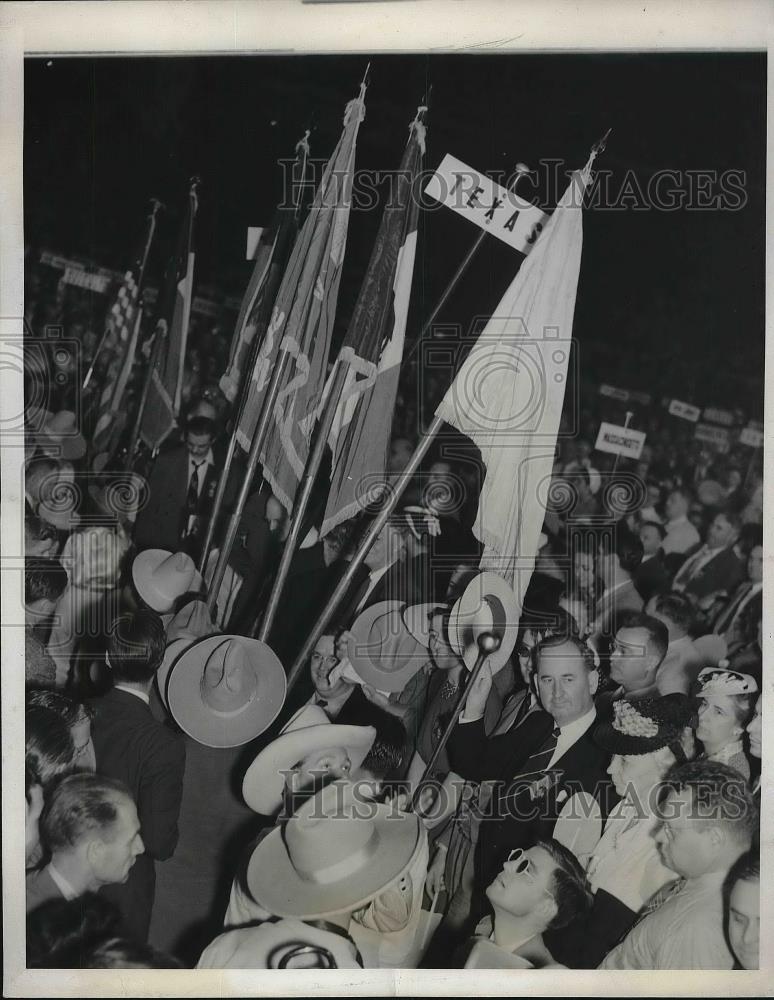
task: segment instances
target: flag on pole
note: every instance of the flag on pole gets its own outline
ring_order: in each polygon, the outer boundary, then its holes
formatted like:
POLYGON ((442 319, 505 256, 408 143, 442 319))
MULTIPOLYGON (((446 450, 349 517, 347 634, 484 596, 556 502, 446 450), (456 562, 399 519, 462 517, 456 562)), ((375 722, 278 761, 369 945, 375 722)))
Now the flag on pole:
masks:
POLYGON ((409 130, 409 138, 390 201, 385 209, 372 254, 342 348, 338 363, 349 366, 329 437, 333 457, 330 490, 321 530, 322 535, 351 517, 368 504, 371 489, 386 470, 393 412, 396 399, 414 269, 419 208, 416 196, 416 181, 421 172, 425 145, 425 126, 421 119, 426 109, 420 108, 409 130))
POLYGON ((92 465, 95 458, 100 457, 100 467, 104 467, 114 453, 124 422, 118 419, 122 412, 122 399, 134 361, 142 314, 142 310, 135 273, 128 269, 108 315, 105 339, 102 348, 103 356, 109 356, 97 405, 97 418, 91 438, 90 451, 92 465))
MULTIPOLYGON (((272 227, 262 230, 254 258, 255 264, 237 319, 228 367, 219 382, 220 389, 232 404, 238 398, 256 336, 261 337, 265 334, 277 289, 298 233, 298 210, 294 208, 278 207, 272 227)), ((308 133, 296 146, 297 164, 301 170, 301 189, 304 185, 309 148, 308 133)), ((252 412, 252 424, 244 427, 245 436, 252 439, 259 415, 252 412)))
POLYGON ((564 398, 582 246, 582 201, 594 157, 594 152, 583 170, 576 173, 534 248, 528 255, 435 413, 465 434, 478 446, 487 470, 473 532, 485 547, 480 566, 500 573, 513 587, 521 604, 534 566, 552 472, 555 445, 564 398))
POLYGON ((274 367, 288 361, 260 455, 264 474, 274 493, 286 509, 290 509, 308 457, 313 423, 307 415, 316 413, 323 389, 349 222, 356 141, 359 126, 365 115, 365 82, 358 97, 347 104, 342 135, 328 163, 307 218, 297 240, 281 282, 268 328, 251 377, 251 383, 237 434, 238 444, 248 451, 274 367))
POLYGON ((158 362, 153 372, 140 428, 140 437, 154 453, 175 427, 179 415, 192 295, 194 271, 193 229, 198 203, 195 182, 189 191, 189 205, 180 233, 177 252, 170 266, 165 293, 165 308, 156 325, 154 336, 165 338, 158 362), (168 318, 171 313, 171 322, 168 326, 168 318))

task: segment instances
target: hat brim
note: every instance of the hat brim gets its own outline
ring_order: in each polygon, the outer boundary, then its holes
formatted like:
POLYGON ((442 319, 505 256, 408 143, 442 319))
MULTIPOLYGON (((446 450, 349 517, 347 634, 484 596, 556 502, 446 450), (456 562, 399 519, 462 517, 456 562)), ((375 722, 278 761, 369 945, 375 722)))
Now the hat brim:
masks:
POLYGON ((628 756, 644 755, 658 750, 680 740, 682 734, 678 731, 674 731, 670 734, 663 734, 653 737, 640 737, 622 733, 615 729, 611 723, 603 723, 596 728, 592 734, 594 742, 602 748, 616 754, 628 756))
POLYGON ((283 772, 290 770, 312 752, 342 747, 346 749, 351 763, 351 774, 359 769, 374 743, 377 731, 371 726, 356 726, 327 723, 292 730, 282 734, 261 751, 245 773, 242 789, 244 801, 254 811, 271 817, 281 806, 285 780, 283 772))
POLYGON ((370 637, 371 628, 377 619, 387 614, 402 612, 405 604, 395 601, 384 601, 367 608, 358 617, 352 627, 347 646, 347 656, 361 680, 380 691, 392 693, 400 693, 408 682, 422 667, 427 661, 429 654, 423 644, 417 642, 417 655, 411 657, 403 667, 394 671, 385 671, 369 654, 368 650, 376 650, 370 637))
POLYGON ((422 645, 429 649, 431 627, 431 623, 428 616, 436 609, 443 610, 449 605, 437 602, 407 606, 404 610, 402 615, 404 624, 413 637, 422 645))
POLYGON ((267 729, 278 715, 284 703, 287 685, 286 673, 275 653, 263 642, 241 636, 218 634, 201 639, 188 646, 175 660, 170 669, 166 687, 168 707, 178 725, 192 738, 203 745, 215 748, 226 748, 244 745, 257 737, 267 729), (246 644, 260 661, 257 673, 259 677, 259 689, 256 696, 240 714, 220 719, 203 701, 200 694, 203 669, 209 655, 221 644, 236 639, 246 644))
POLYGON ((517 641, 520 610, 515 593, 505 580, 496 573, 485 571, 473 578, 455 604, 449 617, 448 638, 451 646, 463 660, 469 671, 474 668, 479 652, 478 647, 471 634, 470 624, 480 611, 482 595, 492 608, 497 633, 501 641, 499 649, 488 657, 492 670, 498 670, 507 662, 513 652, 517 641))
POLYGON ((159 693, 164 705, 168 710, 167 687, 168 677, 177 658, 193 643, 218 631, 211 618, 209 610, 203 601, 192 601, 183 608, 166 623, 166 647, 162 662, 156 672, 156 682, 159 693))
POLYGON ((135 558, 132 564, 132 577, 135 588, 142 599, 154 610, 162 614, 171 611, 176 601, 186 593, 200 592, 203 584, 201 573, 196 569, 190 585, 172 597, 162 593, 152 584, 152 577, 155 571, 163 561, 175 554, 169 550, 157 549, 148 549, 139 553, 135 558))
POLYGON ((248 865, 247 876, 248 889, 259 905, 275 916, 294 916, 303 919, 314 919, 358 909, 364 906, 404 871, 412 860, 421 831, 417 816, 412 813, 398 813, 389 805, 368 805, 376 813, 374 822, 379 840, 371 864, 337 882, 321 884, 300 877, 291 862, 284 840, 284 827, 277 827, 257 845, 248 865))

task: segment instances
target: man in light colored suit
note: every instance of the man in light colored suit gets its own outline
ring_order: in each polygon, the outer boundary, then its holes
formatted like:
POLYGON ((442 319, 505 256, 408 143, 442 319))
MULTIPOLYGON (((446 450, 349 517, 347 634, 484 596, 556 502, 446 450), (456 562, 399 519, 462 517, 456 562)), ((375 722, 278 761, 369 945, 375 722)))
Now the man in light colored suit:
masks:
POLYGON ((682 595, 672 593, 653 596, 646 606, 647 613, 662 622, 668 630, 669 643, 666 654, 656 673, 656 683, 661 695, 676 693, 689 694, 691 686, 705 662, 705 657, 694 644, 689 633, 695 616, 693 607, 688 599, 682 595))
POLYGON ((594 619, 589 627, 589 632, 597 636, 612 637, 616 632, 616 617, 626 611, 642 611, 644 602, 636 588, 632 576, 642 561, 643 549, 641 540, 623 527, 617 527, 612 539, 603 536, 597 559, 597 574, 604 582, 604 591, 596 603, 594 619))

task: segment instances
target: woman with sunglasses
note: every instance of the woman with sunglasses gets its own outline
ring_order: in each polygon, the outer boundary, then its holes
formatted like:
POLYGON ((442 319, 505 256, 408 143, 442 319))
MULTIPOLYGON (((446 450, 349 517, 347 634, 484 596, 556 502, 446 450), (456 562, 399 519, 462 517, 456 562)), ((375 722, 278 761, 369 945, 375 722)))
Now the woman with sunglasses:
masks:
POLYGON ((759 687, 752 676, 720 668, 705 668, 699 673, 698 712, 698 723, 696 727, 696 737, 702 742, 704 750, 701 757, 727 764, 739 771, 748 782, 750 778, 750 766, 744 751, 742 740, 745 729, 753 715, 759 687))

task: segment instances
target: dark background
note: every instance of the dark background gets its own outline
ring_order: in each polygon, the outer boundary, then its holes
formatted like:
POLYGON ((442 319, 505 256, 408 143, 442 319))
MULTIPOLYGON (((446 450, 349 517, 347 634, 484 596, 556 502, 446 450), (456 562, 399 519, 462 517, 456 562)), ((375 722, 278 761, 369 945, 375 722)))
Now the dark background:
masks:
MULTIPOLYGON (((433 170, 448 151, 483 172, 511 171, 519 160, 537 170, 541 160, 560 160, 560 173, 584 165, 592 144, 611 126, 613 133, 596 167, 612 173, 605 189, 617 200, 628 179, 646 193, 649 179, 660 170, 678 171, 677 187, 689 190, 687 171, 744 171, 744 207, 736 211, 647 208, 634 193, 617 211, 592 206, 584 214, 584 245, 574 331, 582 376, 635 389, 662 391, 699 404, 742 405, 752 417, 761 412, 763 387, 766 91, 766 55, 707 53, 615 55, 382 55, 371 58, 370 81, 357 150, 357 169, 396 170, 416 108, 432 84, 425 166, 433 170)), ((292 158, 295 144, 311 124, 311 156, 326 159, 339 137, 345 103, 356 95, 368 56, 285 57, 36 58, 25 61, 25 219, 27 248, 83 255, 100 264, 123 269, 143 228, 148 199, 155 195, 167 203, 148 277, 158 285, 183 209, 190 175, 202 176, 197 233, 196 287, 214 283, 231 295, 242 295, 251 269, 244 259, 246 226, 268 224, 283 191, 279 159, 292 158)), ((416 334, 478 230, 448 210, 423 213, 408 337, 416 334)), ((438 320, 467 328, 474 317, 491 313, 512 278, 522 256, 490 238, 438 320)), ((338 333, 347 325, 381 212, 354 209, 351 216, 347 260, 339 298, 338 333)), ((550 210, 561 193, 558 180, 530 190, 550 210)))

